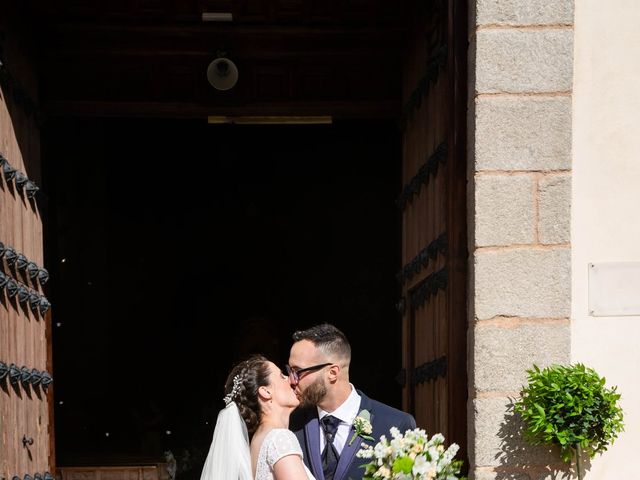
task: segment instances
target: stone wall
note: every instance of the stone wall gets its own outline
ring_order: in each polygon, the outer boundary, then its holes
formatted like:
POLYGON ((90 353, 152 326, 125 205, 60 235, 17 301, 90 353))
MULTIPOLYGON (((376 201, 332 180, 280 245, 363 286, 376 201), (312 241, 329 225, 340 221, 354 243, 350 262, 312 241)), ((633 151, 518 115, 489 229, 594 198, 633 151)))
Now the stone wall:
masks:
POLYGON ((478 0, 470 3, 469 182, 470 282, 469 317, 469 426, 471 477, 479 480, 500 479, 535 480, 560 477, 566 469, 557 456, 543 448, 533 448, 522 441, 519 424, 510 407, 526 380, 526 370, 534 364, 541 366, 570 361, 571 263, 570 229, 573 55, 573 0, 478 0))

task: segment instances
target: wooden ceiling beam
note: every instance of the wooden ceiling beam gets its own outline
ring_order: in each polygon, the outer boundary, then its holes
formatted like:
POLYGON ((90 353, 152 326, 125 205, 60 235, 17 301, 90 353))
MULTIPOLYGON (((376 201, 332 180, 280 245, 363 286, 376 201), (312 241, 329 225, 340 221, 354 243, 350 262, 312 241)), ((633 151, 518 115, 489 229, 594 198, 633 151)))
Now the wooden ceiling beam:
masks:
POLYGON ((385 31, 353 33, 339 32, 326 32, 322 34, 307 31, 298 33, 263 30, 225 32, 217 31, 209 31, 198 34, 174 30, 168 31, 145 30, 125 32, 116 29, 102 32, 74 31, 57 31, 47 35, 47 47, 43 52, 44 56, 58 53, 83 54, 106 52, 123 53, 130 52, 197 53, 195 52, 210 53, 222 48, 235 55, 259 55, 266 54, 292 55, 313 54, 336 55, 354 55, 382 53, 399 55, 405 42, 404 33, 397 31, 385 31))
POLYGON ((326 115, 338 119, 361 118, 397 118, 400 110, 400 102, 393 101, 371 102, 367 101, 319 102, 279 102, 275 104, 258 104, 238 106, 206 106, 194 103, 168 102, 127 102, 105 101, 49 101, 44 104, 46 117, 74 115, 90 117, 177 118, 189 119, 200 118, 206 123, 209 116, 280 116, 284 115, 303 116, 315 116, 326 115))
MULTIPOLYGON (((61 4, 40 5, 43 9, 35 19, 39 40, 40 83, 45 112, 50 114, 107 115, 141 116, 206 117, 210 115, 279 115, 283 114, 392 117, 397 115, 401 93, 400 71, 407 30, 401 22, 376 16, 390 5, 380 0, 376 15, 366 11, 368 22, 348 22, 348 8, 363 9, 363 3, 348 1, 310 4, 311 0, 290 3, 265 1, 250 4, 241 0, 230 0, 229 6, 241 10, 240 21, 228 23, 176 22, 169 11, 164 22, 138 17, 140 2, 118 2, 119 17, 100 15, 100 8, 117 8, 112 3, 90 0, 61 0, 61 4), (206 80, 206 68, 221 50, 239 67, 239 83, 230 91, 218 92, 206 80), (326 22, 305 24, 288 10, 326 7, 326 22), (292 22, 277 22, 291 13, 292 22)), ((168 7, 171 2, 184 13, 205 11, 214 5, 214 0, 146 0, 145 4, 168 7)), ((40 1, 24 0, 36 6, 40 1)))
POLYGON ((145 22, 170 23, 202 23, 202 14, 206 12, 227 12, 232 14, 234 24, 305 25, 357 26, 362 25, 405 25, 408 9, 406 0, 368 0, 364 3, 360 0, 342 0, 338 1, 316 0, 275 1, 271 0, 250 1, 244 0, 151 0, 139 1, 61 0, 54 2, 47 0, 23 0, 25 5, 31 12, 32 16, 46 22, 84 22, 94 24, 106 22, 139 23, 145 22))

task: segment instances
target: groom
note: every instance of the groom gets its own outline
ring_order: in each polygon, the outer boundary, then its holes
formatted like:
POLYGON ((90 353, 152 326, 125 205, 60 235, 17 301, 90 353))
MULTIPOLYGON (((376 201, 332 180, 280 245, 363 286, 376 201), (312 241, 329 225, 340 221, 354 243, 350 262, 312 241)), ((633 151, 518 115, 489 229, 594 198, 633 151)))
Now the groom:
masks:
POLYGON ((370 460, 355 457, 365 436, 373 437, 375 441, 368 441, 368 445, 374 445, 384 433, 389 439, 389 429, 394 426, 402 432, 416 427, 414 418, 410 415, 367 397, 362 391, 356 390, 349 380, 349 368, 351 357, 351 348, 345 335, 333 325, 322 324, 293 333, 293 340, 287 370, 291 384, 300 400, 300 407, 291 415, 290 428, 296 435, 304 453, 304 462, 318 480, 337 480, 362 479, 365 470, 359 467, 370 460), (354 418, 368 416, 372 432, 357 431, 354 425, 354 418))

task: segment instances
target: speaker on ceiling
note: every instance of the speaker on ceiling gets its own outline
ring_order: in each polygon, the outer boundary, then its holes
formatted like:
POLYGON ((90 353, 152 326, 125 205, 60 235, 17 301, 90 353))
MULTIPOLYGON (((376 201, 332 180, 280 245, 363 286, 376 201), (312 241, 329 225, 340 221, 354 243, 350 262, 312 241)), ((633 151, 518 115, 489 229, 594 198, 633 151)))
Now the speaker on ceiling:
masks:
POLYGON ((210 63, 207 69, 207 77, 209 82, 215 89, 223 91, 228 90, 234 87, 238 80, 238 70, 236 65, 232 61, 225 57, 218 57, 210 63))

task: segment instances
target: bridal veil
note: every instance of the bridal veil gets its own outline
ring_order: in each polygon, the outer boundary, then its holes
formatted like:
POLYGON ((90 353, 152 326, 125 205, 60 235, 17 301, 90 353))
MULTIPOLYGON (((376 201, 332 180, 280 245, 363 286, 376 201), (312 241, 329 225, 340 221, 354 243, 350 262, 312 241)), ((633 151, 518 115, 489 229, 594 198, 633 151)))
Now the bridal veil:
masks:
POLYGON ((201 480, 253 480, 251 465, 250 451, 247 428, 234 401, 230 401, 218 415, 211 445, 201 476, 201 480))

